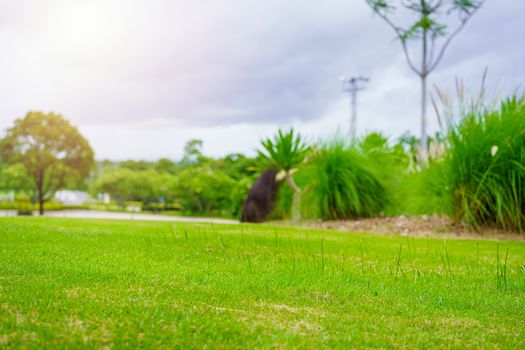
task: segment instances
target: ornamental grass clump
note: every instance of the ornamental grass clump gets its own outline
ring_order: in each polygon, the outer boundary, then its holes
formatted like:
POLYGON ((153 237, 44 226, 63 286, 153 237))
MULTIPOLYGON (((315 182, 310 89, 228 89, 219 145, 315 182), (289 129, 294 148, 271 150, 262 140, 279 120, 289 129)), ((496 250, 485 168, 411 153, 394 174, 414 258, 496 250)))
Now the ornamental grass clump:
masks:
POLYGON ((452 196, 453 214, 457 220, 466 222, 479 229, 484 226, 490 226, 506 230, 523 232, 525 225, 525 101, 514 97, 503 103, 499 110, 493 112, 473 113, 464 117, 457 127, 451 129, 449 136, 449 174, 450 188, 452 196))
POLYGON ((380 179, 380 173, 377 162, 371 160, 366 154, 355 147, 348 146, 343 141, 335 140, 320 147, 313 162, 316 170, 315 179, 311 189, 312 200, 317 204, 318 216, 325 220, 350 219, 377 216, 382 212, 387 202, 388 196, 384 183, 380 179))

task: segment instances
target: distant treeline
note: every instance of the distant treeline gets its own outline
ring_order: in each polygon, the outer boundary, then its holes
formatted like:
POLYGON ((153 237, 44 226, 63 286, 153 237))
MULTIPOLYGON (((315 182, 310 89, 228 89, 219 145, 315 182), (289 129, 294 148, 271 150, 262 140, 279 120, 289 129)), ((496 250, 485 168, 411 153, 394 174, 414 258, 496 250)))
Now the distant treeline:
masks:
POLYGON ((185 157, 179 162, 164 158, 152 162, 128 160, 120 162, 104 161, 97 162, 96 168, 87 184, 87 189, 96 197, 104 193, 109 194, 114 204, 123 207, 132 202, 147 210, 176 210, 186 214, 201 214, 219 216, 238 217, 243 201, 250 186, 258 172, 259 163, 256 158, 247 157, 241 154, 233 154, 217 159, 205 157, 200 151, 201 141, 193 140, 187 143, 185 157))

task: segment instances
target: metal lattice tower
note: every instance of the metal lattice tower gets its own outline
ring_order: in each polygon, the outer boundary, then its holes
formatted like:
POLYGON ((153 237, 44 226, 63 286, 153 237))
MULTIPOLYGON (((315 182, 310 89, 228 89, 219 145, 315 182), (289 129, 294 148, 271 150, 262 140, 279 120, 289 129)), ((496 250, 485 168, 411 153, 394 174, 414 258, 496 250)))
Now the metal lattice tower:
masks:
POLYGON ((351 112, 350 127, 349 134, 352 142, 356 140, 357 126, 357 92, 365 89, 364 84, 369 81, 369 78, 363 77, 361 76, 348 78, 342 75, 340 78, 342 85, 342 90, 350 95, 350 108, 351 112))

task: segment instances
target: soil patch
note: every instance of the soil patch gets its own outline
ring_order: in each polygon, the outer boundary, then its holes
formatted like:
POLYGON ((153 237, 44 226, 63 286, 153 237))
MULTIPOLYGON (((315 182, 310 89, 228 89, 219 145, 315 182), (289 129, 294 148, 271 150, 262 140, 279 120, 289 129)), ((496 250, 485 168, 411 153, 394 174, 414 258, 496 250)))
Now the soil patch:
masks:
POLYGON ((525 240, 525 235, 518 233, 511 233, 496 229, 485 229, 479 232, 467 225, 457 223, 446 217, 438 216, 404 216, 375 218, 355 220, 337 221, 309 222, 304 224, 309 227, 328 229, 333 229, 341 231, 362 232, 385 234, 394 234, 410 236, 428 236, 448 238, 481 239, 525 240))

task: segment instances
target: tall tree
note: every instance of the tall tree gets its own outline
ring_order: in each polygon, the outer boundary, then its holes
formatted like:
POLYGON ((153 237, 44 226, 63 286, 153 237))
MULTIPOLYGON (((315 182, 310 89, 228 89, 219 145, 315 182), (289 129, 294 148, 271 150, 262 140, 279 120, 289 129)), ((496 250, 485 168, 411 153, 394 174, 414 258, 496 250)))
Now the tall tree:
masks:
POLYGON ((34 189, 39 203, 39 211, 42 216, 44 209, 44 203, 52 198, 55 192, 63 188, 69 183, 78 183, 87 177, 94 164, 94 154, 87 140, 81 135, 77 129, 61 116, 53 113, 30 112, 23 118, 17 119, 14 126, 7 130, 7 134, 0 144, 1 158, 8 163, 21 164, 25 167, 28 175, 32 180, 34 189))
POLYGON ((184 165, 200 163, 204 158, 202 151, 203 145, 202 140, 196 139, 191 139, 186 142, 184 149, 184 155, 182 161, 184 165))
POLYGON ((280 129, 273 139, 269 138, 262 141, 263 150, 257 153, 273 167, 276 168, 282 172, 287 183, 294 193, 292 208, 292 218, 296 221, 301 220, 300 205, 302 191, 294 181, 293 174, 304 161, 310 151, 310 147, 306 144, 300 134, 294 132, 293 127, 289 131, 284 132, 280 129))
POLYGON ((462 30, 468 21, 482 5, 485 0, 400 0, 401 7, 416 15, 416 21, 404 27, 396 24, 392 18, 397 9, 392 0, 365 0, 375 13, 387 23, 394 31, 402 46, 405 57, 410 68, 419 76, 421 84, 421 123, 420 158, 422 162, 426 162, 427 154, 427 77, 438 65, 443 57, 446 50, 455 36, 462 30), (437 19, 443 14, 457 16, 459 21, 454 30, 448 31, 448 26, 437 19), (420 45, 420 63, 417 65, 408 46, 409 41, 417 41, 420 45))

